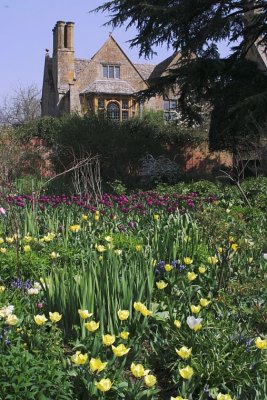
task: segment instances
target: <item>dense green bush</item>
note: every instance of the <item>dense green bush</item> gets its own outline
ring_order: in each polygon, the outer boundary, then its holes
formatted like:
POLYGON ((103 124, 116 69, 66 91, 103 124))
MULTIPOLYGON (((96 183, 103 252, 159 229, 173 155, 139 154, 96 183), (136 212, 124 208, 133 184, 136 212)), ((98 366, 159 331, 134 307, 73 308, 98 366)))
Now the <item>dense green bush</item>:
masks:
POLYGON ((190 143, 195 144, 204 139, 202 133, 196 130, 182 128, 171 124, 165 125, 161 114, 146 112, 142 119, 135 118, 119 123, 108 120, 94 114, 89 114, 83 117, 74 114, 61 117, 57 119, 49 117, 45 117, 24 125, 17 129, 17 134, 22 141, 26 142, 34 136, 45 140, 47 144, 52 146, 54 151, 52 156, 56 171, 60 172, 73 162, 73 155, 79 158, 88 153, 94 155, 99 154, 101 158, 101 173, 104 180, 120 179, 125 180, 129 175, 134 176, 138 168, 140 158, 150 154, 154 156, 164 155, 172 159, 177 151, 170 149, 168 145, 181 146, 190 143))

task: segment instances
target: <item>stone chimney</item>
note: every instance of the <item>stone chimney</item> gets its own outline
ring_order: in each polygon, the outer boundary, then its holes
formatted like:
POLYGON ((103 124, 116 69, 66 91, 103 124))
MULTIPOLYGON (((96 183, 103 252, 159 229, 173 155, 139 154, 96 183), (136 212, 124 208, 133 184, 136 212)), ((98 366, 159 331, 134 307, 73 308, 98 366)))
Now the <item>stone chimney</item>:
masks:
POLYGON ((58 21, 55 26, 53 30, 53 67, 56 78, 57 84, 59 91, 67 91, 69 87, 69 83, 73 82, 75 76, 74 65, 74 23, 70 22, 58 21))

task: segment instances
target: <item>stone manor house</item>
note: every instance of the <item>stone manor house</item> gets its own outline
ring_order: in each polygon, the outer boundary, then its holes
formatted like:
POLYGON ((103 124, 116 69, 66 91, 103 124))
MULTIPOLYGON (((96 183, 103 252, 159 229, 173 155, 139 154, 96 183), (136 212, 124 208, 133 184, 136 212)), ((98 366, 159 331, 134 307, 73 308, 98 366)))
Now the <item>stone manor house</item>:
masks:
POLYGON ((179 58, 179 54, 174 54, 158 65, 140 64, 132 63, 116 41, 111 35, 95 55, 88 59, 75 59, 74 42, 74 23, 58 21, 53 30, 53 54, 51 58, 47 50, 45 61, 42 96, 42 115, 58 116, 65 113, 77 112, 82 115, 89 111, 102 112, 110 119, 117 120, 124 120, 140 114, 143 108, 157 110, 164 110, 164 116, 168 120, 177 118, 177 96, 172 93, 165 97, 157 96, 142 104, 137 103, 135 93, 149 88, 151 78, 163 76, 179 58))

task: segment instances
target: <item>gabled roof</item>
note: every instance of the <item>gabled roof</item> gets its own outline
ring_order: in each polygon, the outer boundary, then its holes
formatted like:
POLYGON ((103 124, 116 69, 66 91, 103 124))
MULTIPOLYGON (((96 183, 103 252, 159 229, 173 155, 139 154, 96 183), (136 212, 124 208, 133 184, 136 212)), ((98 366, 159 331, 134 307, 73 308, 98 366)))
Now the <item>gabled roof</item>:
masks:
POLYGON ((134 65, 138 71, 141 76, 142 76, 144 80, 148 80, 151 74, 155 68, 157 66, 154 64, 134 64, 134 65))
POLYGON ((155 67, 153 71, 150 76, 150 79, 159 77, 164 73, 179 54, 180 53, 174 53, 174 54, 167 58, 157 65, 155 67))
POLYGON ((122 95, 124 94, 129 95, 135 93, 135 91, 129 83, 125 81, 113 79, 107 79, 105 80, 97 80, 92 83, 85 89, 81 92, 82 94, 91 93, 114 94, 118 94, 122 95))
POLYGON ((118 48, 124 56, 133 67, 139 75, 144 82, 146 83, 145 80, 136 67, 123 50, 119 45, 112 35, 110 33, 109 37, 99 50, 92 56, 91 60, 93 60, 100 51, 106 46, 109 41, 113 41, 118 48))

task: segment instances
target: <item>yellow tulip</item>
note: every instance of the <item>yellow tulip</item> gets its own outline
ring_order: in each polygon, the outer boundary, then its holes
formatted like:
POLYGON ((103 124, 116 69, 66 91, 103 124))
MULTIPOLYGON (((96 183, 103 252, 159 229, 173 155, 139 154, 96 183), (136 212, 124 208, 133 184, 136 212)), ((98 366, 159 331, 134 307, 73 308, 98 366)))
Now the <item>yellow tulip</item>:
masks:
POLYGON ((95 383, 96 388, 102 392, 106 392, 110 390, 112 386, 112 384, 111 380, 107 378, 108 379, 104 379, 104 378, 102 379, 98 382, 95 383))
POLYGON ((3 293, 5 290, 5 286, 0 286, 0 293, 3 293))
POLYGON ((11 314, 7 316, 6 323, 11 326, 17 325, 16 324, 20 321, 19 320, 16 315, 12 314, 11 314))
POLYGON ((193 263, 193 259, 192 259, 189 257, 185 257, 184 260, 183 259, 185 265, 191 265, 193 263))
POLYGON ((188 400, 180 396, 175 396, 177 397, 171 397, 171 400, 188 400))
POLYGON ((184 367, 186 368, 180 369, 179 368, 179 372, 182 377, 183 378, 187 380, 189 380, 192 376, 194 372, 192 367, 188 366, 184 367))
POLYGON ((137 378, 140 378, 148 374, 149 372, 149 370, 145 370, 142 364, 136 364, 132 363, 131 366, 131 371, 133 375, 137 378))
POLYGON ((136 245, 135 248, 136 251, 139 252, 142 250, 142 246, 140 245, 136 245))
POLYGON ((1 236, 0 238, 0 244, 3 244, 4 242, 4 240, 1 236))
POLYGON ((178 356, 179 355, 182 359, 187 359, 191 356, 192 350, 192 348, 188 348, 185 346, 181 347, 178 351, 176 348, 176 352, 178 356))
POLYGON ((248 263, 250 263, 250 265, 253 261, 253 257, 248 257, 248 263))
POLYGON ((57 312, 51 313, 53 312, 49 312, 49 317, 52 322, 55 323, 59 322, 62 318, 62 315, 57 312))
POLYGON ((103 253, 105 250, 106 252, 106 250, 105 246, 101 245, 97 245, 96 248, 97 251, 101 253, 103 253))
POLYGON ((99 322, 96 323, 95 321, 91 321, 84 324, 84 325, 86 329, 90 332, 92 332, 96 331, 99 327, 99 322))
POLYGON ((112 345, 112 350, 115 355, 115 356, 120 357, 127 354, 130 350, 130 348, 127 349, 124 345, 125 344, 121 344, 116 347, 112 345))
POLYGON ((12 244, 14 241, 14 237, 6 237, 6 242, 10 244, 12 244))
POLYGON ((233 243, 231 246, 231 249, 234 251, 236 251, 238 247, 238 244, 237 243, 233 243))
POLYGON ((3 247, 1 247, 0 250, 1 253, 4 254, 6 253, 7 249, 3 247))
POLYGON ((56 259, 60 257, 59 253, 56 253, 54 250, 51 254, 50 252, 50 258, 52 259, 56 259))
POLYGON ((78 310, 79 316, 83 319, 85 319, 90 317, 94 314, 93 313, 89 313, 88 310, 84 310, 80 309, 78 310))
POLYGON ((197 314, 201 311, 201 306, 200 305, 196 306, 195 305, 191 305, 190 309, 191 308, 192 313, 197 314))
POLYGON ((234 240, 235 240, 233 236, 229 236, 228 239, 228 241, 231 242, 229 243, 234 242, 234 240))
POLYGON ((74 364, 78 365, 82 365, 85 364, 88 358, 88 355, 87 354, 83 354, 79 351, 77 351, 72 357, 71 355, 71 360, 74 364))
POLYGON ((165 264, 164 268, 166 272, 170 272, 173 268, 174 267, 170 264, 165 264))
POLYGON ((212 265, 214 265, 218 263, 218 258, 215 256, 209 256, 207 259, 208 263, 212 265))
POLYGON ((85 221, 89 220, 88 219, 88 215, 84 215, 83 213, 82 218, 82 220, 85 221))
POLYGON ((31 249, 30 245, 26 245, 23 247, 23 251, 26 253, 30 252, 31 250, 31 249))
POLYGON ((141 313, 142 315, 146 317, 149 316, 152 312, 153 311, 149 311, 145 305, 140 302, 135 302, 134 305, 134 307, 136 311, 141 313))
POLYGON ((217 397, 217 400, 232 400, 232 398, 229 394, 225 394, 219 393, 217 397))
POLYGON ((95 221, 98 222, 100 218, 100 216, 99 215, 95 215, 94 218, 95 221))
POLYGON ((107 346, 111 346, 115 341, 116 337, 115 339, 115 335, 105 334, 107 335, 103 335, 102 338, 102 340, 103 344, 107 346))
POLYGON ((154 214, 153 217, 154 220, 157 221, 161 218, 159 216, 158 214, 154 214))
POLYGON ((157 383, 157 379, 156 378, 154 375, 147 375, 144 377, 144 381, 147 387, 152 387, 157 383))
POLYGON ((259 337, 257 337, 255 341, 255 344, 257 348, 262 350, 267 349, 267 339, 262 339, 259 337))
POLYGON ((124 340, 127 340, 129 336, 129 332, 125 331, 123 331, 120 333, 120 337, 124 340))
POLYGON ((37 325, 41 326, 42 325, 47 321, 47 319, 44 314, 42 315, 38 315, 34 316, 34 319, 37 325))
POLYGON ((126 320, 128 319, 129 315, 129 311, 127 310, 122 310, 120 309, 117 313, 118 317, 121 321, 126 320))
POLYGON ((31 236, 25 235, 23 239, 24 239, 25 242, 30 243, 33 239, 31 236))
POLYGON ((197 331, 202 329, 202 324, 201 323, 197 325, 192 329, 195 331, 196 333, 197 331))
POLYGON ((206 272, 206 268, 202 266, 201 265, 198 269, 199 273, 204 274, 206 272))
POLYGON ((102 362, 101 359, 92 358, 89 363, 90 368, 92 372, 96 372, 98 373, 104 370, 107 364, 107 362, 102 362))
POLYGON ((181 322, 178 320, 174 320, 174 324, 176 328, 180 329, 181 327, 181 322))
POLYGON ((188 272, 187 277, 189 281, 192 281, 196 279, 198 275, 193 272, 188 272))
POLYGON ((80 225, 76 224, 77 225, 71 225, 69 228, 70 231, 74 233, 76 233, 81 229, 80 225))
POLYGON ((106 236, 104 239, 109 243, 111 243, 113 239, 111 236, 106 236))
POLYGON ((156 282, 157 289, 158 288, 160 290, 162 290, 168 286, 169 285, 165 282, 161 280, 162 281, 156 282))
POLYGON ((203 307, 207 307, 210 303, 210 301, 206 300, 208 299, 202 298, 200 300, 200 305, 203 307))

